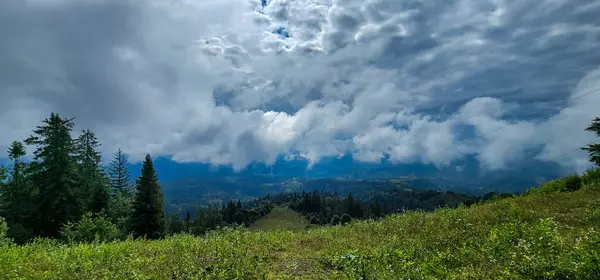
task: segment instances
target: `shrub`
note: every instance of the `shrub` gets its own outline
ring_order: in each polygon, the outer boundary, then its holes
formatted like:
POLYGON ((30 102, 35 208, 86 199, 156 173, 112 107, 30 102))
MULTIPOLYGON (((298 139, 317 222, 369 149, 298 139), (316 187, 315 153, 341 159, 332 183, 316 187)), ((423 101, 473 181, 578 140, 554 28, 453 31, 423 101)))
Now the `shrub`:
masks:
POLYGON ((585 171, 583 175, 582 173, 581 180, 582 178, 582 183, 586 185, 592 184, 596 184, 600 183, 600 168, 595 168, 597 169, 590 169, 585 171))
POLYGON ((120 239, 123 236, 116 226, 103 216, 99 216, 93 217, 91 213, 88 213, 83 216, 81 220, 74 224, 70 223, 65 226, 61 232, 61 236, 63 240, 69 243, 84 243, 99 242, 101 243, 108 242, 120 239))
POLYGON ((2 217, 0 217, 0 239, 5 238, 6 234, 8 230, 8 227, 6 222, 4 218, 2 217))
POLYGON ((234 220, 237 225, 242 225, 246 224, 247 225, 248 223, 246 219, 246 215, 242 212, 239 212, 239 211, 234 214, 234 220))
POLYGON ((330 224, 334 225, 338 225, 340 222, 341 221, 340 216, 336 215, 334 215, 331 220, 330 223, 330 224))
POLYGON ((565 178, 565 189, 570 192, 578 190, 581 186, 582 180, 577 174, 573 175, 572 175, 565 178))
POLYGON ((345 225, 351 222, 352 218, 351 216, 347 214, 343 214, 341 217, 341 221, 342 225, 345 225))
POLYGON ((0 217, 0 247, 4 245, 6 245, 12 243, 9 238, 6 237, 6 235, 8 231, 8 227, 7 223, 3 217, 0 217))
POLYGON ((315 216, 312 216, 309 221, 311 225, 312 224, 320 224, 320 223, 319 219, 315 216))

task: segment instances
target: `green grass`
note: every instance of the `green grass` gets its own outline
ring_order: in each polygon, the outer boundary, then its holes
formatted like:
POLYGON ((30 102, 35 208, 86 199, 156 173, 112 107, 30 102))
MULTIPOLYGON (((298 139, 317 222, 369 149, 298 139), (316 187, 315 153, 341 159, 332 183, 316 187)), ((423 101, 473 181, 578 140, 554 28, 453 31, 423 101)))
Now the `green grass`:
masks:
POLYGON ((281 207, 275 207, 270 213, 258 220, 253 223, 249 228, 251 231, 270 230, 303 230, 310 226, 306 218, 292 209, 281 207))
MULTIPOLYGON (((49 241, 39 241, 29 245, 0 248, 0 278, 9 279, 600 279, 600 187, 587 186, 576 192, 535 192, 524 196, 497 200, 467 208, 443 209, 428 213, 416 211, 390 216, 380 221, 356 221, 346 226, 323 227, 307 230, 262 230, 254 231, 225 229, 213 232, 202 238, 183 235, 157 241, 133 240, 103 244, 62 245, 49 241)), ((299 229, 290 219, 290 209, 279 208, 252 230, 276 227, 299 229)))

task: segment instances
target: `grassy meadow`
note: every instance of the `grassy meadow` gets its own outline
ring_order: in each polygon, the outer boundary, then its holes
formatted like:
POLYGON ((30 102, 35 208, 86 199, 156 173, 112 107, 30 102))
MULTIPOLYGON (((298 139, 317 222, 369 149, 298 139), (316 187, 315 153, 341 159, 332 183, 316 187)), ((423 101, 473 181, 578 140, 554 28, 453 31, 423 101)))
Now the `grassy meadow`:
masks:
POLYGON ((561 191, 561 180, 547 184, 523 196, 495 200, 472 206, 426 212, 414 211, 389 216, 379 221, 357 221, 345 226, 332 226, 304 229, 306 224, 290 209, 278 208, 249 229, 224 229, 211 232, 203 237, 181 235, 157 241, 129 240, 123 242, 68 245, 41 239, 31 244, 20 246, 5 243, 0 250, 0 278, 5 279, 305 279, 600 279, 600 185, 592 182, 573 192, 561 191), (298 217, 300 223, 290 222, 298 217))
POLYGON ((290 230, 295 231, 304 230, 308 228, 306 227, 313 228, 317 226, 313 225, 310 225, 307 219, 302 215, 291 209, 287 208, 279 207, 275 207, 271 212, 260 219, 251 224, 249 228, 250 231, 275 230, 290 230))

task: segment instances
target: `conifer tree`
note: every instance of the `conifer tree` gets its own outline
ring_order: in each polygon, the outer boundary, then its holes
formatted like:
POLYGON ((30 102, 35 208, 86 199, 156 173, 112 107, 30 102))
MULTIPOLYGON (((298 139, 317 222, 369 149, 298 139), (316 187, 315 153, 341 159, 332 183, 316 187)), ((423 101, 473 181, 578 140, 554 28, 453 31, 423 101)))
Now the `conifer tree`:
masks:
POLYGON ((95 133, 86 128, 75 142, 76 156, 78 167, 79 184, 87 195, 88 212, 99 213, 107 208, 110 195, 108 184, 108 180, 101 164, 102 158, 99 149, 101 145, 96 138, 95 133))
POLYGON ((126 156, 120 148, 114 155, 114 157, 109 166, 110 181, 112 188, 112 192, 114 196, 117 192, 128 193, 133 193, 134 187, 131 182, 131 177, 128 168, 128 161, 126 156))
POLYGON ((140 177, 136 180, 137 191, 133 207, 132 221, 131 224, 133 232, 136 237, 145 237, 149 239, 156 239, 164 237, 165 226, 163 210, 164 206, 163 196, 153 164, 150 154, 147 154, 143 163, 140 177))
MULTIPOLYGON (((590 161, 596 165, 596 166, 600 167, 600 144, 590 144, 585 147, 581 148, 584 150, 588 151, 590 159, 590 161)), ((596 117, 592 122, 592 124, 585 130, 595 132, 597 137, 600 137, 600 118, 596 117)))
POLYGON ((0 190, 0 200, 4 200, 0 207, 0 215, 6 217, 10 230, 8 235, 19 243, 23 242, 32 237, 31 226, 33 211, 35 207, 35 199, 33 190, 28 182, 27 173, 28 165, 20 160, 26 154, 26 150, 22 142, 14 141, 8 151, 8 157, 12 162, 12 167, 8 175, 8 180, 0 190))
POLYGON ((81 190, 77 184, 76 163, 74 156, 75 147, 71 134, 74 124, 72 119, 63 119, 57 113, 52 113, 49 118, 43 120, 43 125, 39 126, 33 131, 33 135, 26 139, 24 143, 35 147, 34 160, 31 164, 32 182, 39 191, 37 203, 35 227, 35 233, 43 237, 57 237, 62 226, 68 222, 75 222, 82 216, 84 205, 81 200, 82 194, 81 190))
POLYGON ((188 233, 190 232, 191 228, 191 224, 192 224, 190 212, 188 212, 190 211, 186 212, 185 223, 184 221, 185 232, 188 233))
POLYGON ((8 157, 12 162, 12 171, 4 170, 4 178, 0 178, 4 181, 9 178, 7 182, 3 184, 0 190, 0 201, 2 201, 0 209, 0 215, 6 217, 9 221, 17 219, 16 209, 22 201, 18 197, 25 179, 23 175, 24 169, 24 164, 19 160, 27 153, 22 143, 14 141, 8 151, 8 157))

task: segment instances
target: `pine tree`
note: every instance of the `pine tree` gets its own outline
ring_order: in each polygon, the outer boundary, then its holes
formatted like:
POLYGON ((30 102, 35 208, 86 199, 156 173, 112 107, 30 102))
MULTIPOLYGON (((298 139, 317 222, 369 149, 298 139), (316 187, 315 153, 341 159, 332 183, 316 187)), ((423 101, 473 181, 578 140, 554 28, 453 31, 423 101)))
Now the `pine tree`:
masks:
POLYGON ((35 196, 34 191, 28 182, 27 173, 28 165, 20 160, 26 154, 26 150, 22 142, 14 141, 8 151, 8 156, 12 163, 12 167, 7 181, 0 190, 0 198, 3 202, 0 207, 0 215, 6 217, 10 230, 8 236, 15 239, 18 243, 22 243, 32 237, 32 217, 35 207, 35 196))
POLYGON ((164 205, 163 197, 150 154, 146 155, 142 166, 141 175, 136 181, 137 190, 132 217, 132 228, 133 232, 136 237, 145 237, 149 239, 157 239, 163 237, 165 228, 163 211, 164 205))
POLYGON ((189 233, 191 229, 191 224, 192 224, 190 212, 188 212, 190 211, 186 212, 186 215, 184 223, 185 231, 187 233, 189 233))
MULTIPOLYGON (((585 147, 581 149, 584 150, 588 151, 590 159, 591 162, 600 167, 600 144, 590 144, 585 147)), ((600 118, 596 117, 592 122, 592 124, 585 130, 595 132, 597 137, 600 137, 600 118)))
POLYGON ((6 172, 9 170, 4 170, 4 175, 2 181, 9 178, 7 182, 3 184, 0 190, 0 201, 2 201, 0 209, 0 216, 5 216, 9 221, 17 219, 16 207, 18 207, 20 203, 18 196, 18 193, 22 187, 22 184, 24 180, 23 175, 24 168, 23 163, 20 162, 21 157, 27 153, 22 143, 14 141, 8 151, 8 157, 13 163, 11 172, 6 172))
POLYGON ((185 226, 183 221, 181 219, 179 214, 173 214, 166 218, 166 230, 169 235, 179 234, 185 230, 185 226))
POLYGON ((94 213, 99 213, 107 208, 110 196, 108 184, 108 180, 101 164, 102 158, 99 149, 101 145, 96 138, 95 133, 86 128, 75 142, 76 157, 78 166, 79 183, 83 189, 88 195, 88 211, 94 213))
POLYGON ((39 126, 32 132, 35 134, 26 139, 25 144, 35 146, 34 160, 31 164, 32 178, 35 187, 39 189, 39 198, 37 202, 35 229, 35 233, 43 237, 57 237, 61 227, 68 222, 74 222, 78 220, 84 211, 84 205, 81 200, 82 192, 77 184, 76 161, 73 155, 75 150, 71 132, 74 126, 73 119, 63 119, 58 114, 52 113, 49 118, 43 120, 43 125, 39 126))
POLYGON ((118 192, 127 193, 133 193, 133 186, 131 183, 131 177, 128 168, 128 161, 126 156, 120 148, 114 155, 114 157, 109 166, 110 181, 111 183, 113 195, 114 195, 118 192))

